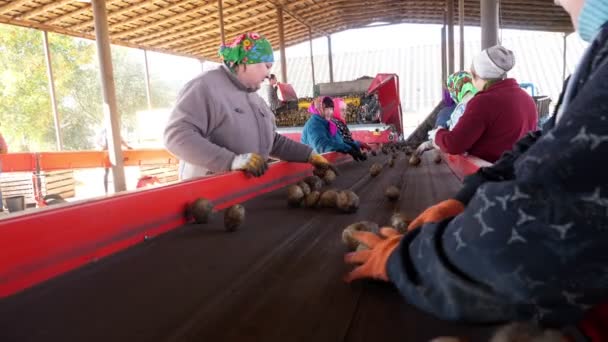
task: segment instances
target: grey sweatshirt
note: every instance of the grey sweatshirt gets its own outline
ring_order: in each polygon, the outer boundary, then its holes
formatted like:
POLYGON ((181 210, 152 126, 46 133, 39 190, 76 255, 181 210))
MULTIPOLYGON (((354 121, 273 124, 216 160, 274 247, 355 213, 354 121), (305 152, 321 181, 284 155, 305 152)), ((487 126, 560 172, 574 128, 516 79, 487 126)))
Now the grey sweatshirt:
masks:
POLYGON ((164 135, 165 145, 168 150, 180 159, 180 178, 185 179, 207 175, 216 172, 229 171, 235 155, 247 153, 257 153, 266 158, 270 156, 286 161, 307 162, 312 151, 310 147, 291 140, 277 133, 274 115, 260 96, 254 91, 245 87, 226 67, 222 66, 204 73, 187 83, 178 96, 176 105, 171 114, 164 135))

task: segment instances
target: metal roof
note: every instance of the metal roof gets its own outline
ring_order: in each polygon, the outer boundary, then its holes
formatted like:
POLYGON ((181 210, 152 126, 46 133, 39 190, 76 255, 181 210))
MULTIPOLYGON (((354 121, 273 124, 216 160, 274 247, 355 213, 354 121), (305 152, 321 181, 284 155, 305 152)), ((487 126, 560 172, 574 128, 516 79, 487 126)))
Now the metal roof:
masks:
MULTIPOLYGON (((257 31, 267 36, 275 48, 279 47, 278 8, 283 10, 285 45, 289 46, 308 40, 310 27, 314 38, 378 22, 443 24, 446 0, 378 0, 374 1, 356 0, 149 0, 106 0, 110 40, 114 44, 206 59, 216 60, 220 41, 219 4, 222 3, 223 23, 227 41, 246 31, 257 31)), ((94 39, 93 18, 91 5, 84 0, 0 0, 0 23, 24 26, 69 35, 94 39)), ((553 4, 553 0, 500 0, 500 23, 502 28, 511 28, 566 32, 572 31, 570 20, 562 8, 553 4)), ((480 0, 465 0, 465 25, 479 25, 480 0)), ((454 18, 458 21, 458 12, 454 18)))

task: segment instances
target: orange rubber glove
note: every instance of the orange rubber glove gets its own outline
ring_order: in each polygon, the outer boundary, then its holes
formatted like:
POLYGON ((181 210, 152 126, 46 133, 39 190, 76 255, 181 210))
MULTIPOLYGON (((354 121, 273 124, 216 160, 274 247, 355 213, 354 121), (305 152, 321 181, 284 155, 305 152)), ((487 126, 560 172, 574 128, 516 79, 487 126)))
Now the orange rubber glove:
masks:
POLYGON ((379 280, 388 281, 388 276, 386 270, 386 264, 391 254, 397 247, 403 235, 398 233, 395 229, 385 227, 380 230, 380 236, 369 232, 354 232, 351 237, 370 248, 365 250, 346 254, 343 260, 349 264, 361 264, 348 274, 344 279, 347 283, 359 279, 370 278, 379 280))
POLYGON ((450 199, 441 202, 435 205, 428 208, 423 212, 413 221, 412 221, 408 227, 408 231, 415 229, 427 223, 433 222, 438 222, 448 218, 456 216, 464 211, 465 207, 463 203, 454 199, 450 199))
POLYGON ((331 169, 336 175, 340 175, 336 167, 334 166, 324 157, 323 156, 313 152, 310 156, 308 162, 314 166, 316 168, 323 170, 331 169))

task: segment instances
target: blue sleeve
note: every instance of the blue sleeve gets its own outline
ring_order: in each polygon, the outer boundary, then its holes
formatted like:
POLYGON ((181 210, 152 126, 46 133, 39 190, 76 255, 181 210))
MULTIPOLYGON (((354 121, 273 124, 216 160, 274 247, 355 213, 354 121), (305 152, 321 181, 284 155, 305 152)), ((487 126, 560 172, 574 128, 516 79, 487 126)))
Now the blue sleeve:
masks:
POLYGON ((514 179, 497 182, 487 182, 480 186, 462 214, 438 224, 428 224, 407 235, 387 263, 388 275, 408 302, 445 319, 485 322, 523 320, 535 320, 549 324, 571 324, 580 319, 585 311, 604 300, 608 294, 608 255, 605 250, 608 244, 608 163, 602 161, 608 153, 608 115, 605 109, 608 96, 608 68, 604 68, 585 85, 556 126, 541 137, 515 161, 514 179))
POLYGON ((323 122, 310 118, 305 125, 302 137, 302 142, 310 146, 318 153, 332 152, 333 151, 346 152, 352 148, 344 142, 339 134, 336 134, 333 138, 329 133, 327 127, 324 127, 323 122))

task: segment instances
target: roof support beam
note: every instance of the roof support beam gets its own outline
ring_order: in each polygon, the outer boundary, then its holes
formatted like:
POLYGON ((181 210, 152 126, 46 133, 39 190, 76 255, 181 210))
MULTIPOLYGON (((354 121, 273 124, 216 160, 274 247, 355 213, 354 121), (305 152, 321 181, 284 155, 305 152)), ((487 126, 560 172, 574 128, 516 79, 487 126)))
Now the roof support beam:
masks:
POLYGON ((481 38, 482 50, 493 46, 498 44, 499 16, 499 7, 498 0, 480 0, 481 38))
POLYGON ((333 62, 332 49, 331 36, 327 34, 328 52, 329 74, 330 79, 330 83, 333 83, 334 81, 333 62))
POLYGON ((464 70, 465 47, 464 40, 465 42, 464 34, 464 30, 465 4, 465 0, 459 0, 459 25, 460 33, 459 35, 460 39, 459 50, 460 54, 459 56, 460 66, 459 70, 464 70))
POLYGON ((106 7, 105 0, 92 0, 95 27, 96 43, 101 75, 102 89, 104 104, 104 115, 106 126, 106 130, 108 145, 109 159, 112 166, 112 173, 114 184, 114 192, 126 191, 123 156, 121 148, 120 123, 120 116, 117 107, 110 46, 106 7))
POLYGON ((287 67, 285 51, 285 39, 284 35, 283 16, 283 6, 277 6, 277 16, 279 40, 279 45, 281 57, 281 75, 283 83, 288 83, 287 74, 287 67))
MULTIPOLYGON (((304 20, 297 14, 289 10, 285 9, 283 11, 304 25, 311 28, 311 29, 316 31, 325 35, 329 35, 330 34, 326 32, 317 28, 316 27, 305 20, 304 20)), ((281 5, 275 0, 268 0, 268 1, 276 6, 281 5)))
POLYGON ((455 72, 455 50, 454 27, 454 0, 446 0, 447 4, 447 31, 448 37, 447 35, 448 43, 448 73, 451 74, 455 72))
POLYGON ((222 45, 225 45, 225 37, 224 26, 223 7, 223 0, 218 0, 218 9, 219 19, 218 17, 219 22, 219 26, 221 41, 222 45))

